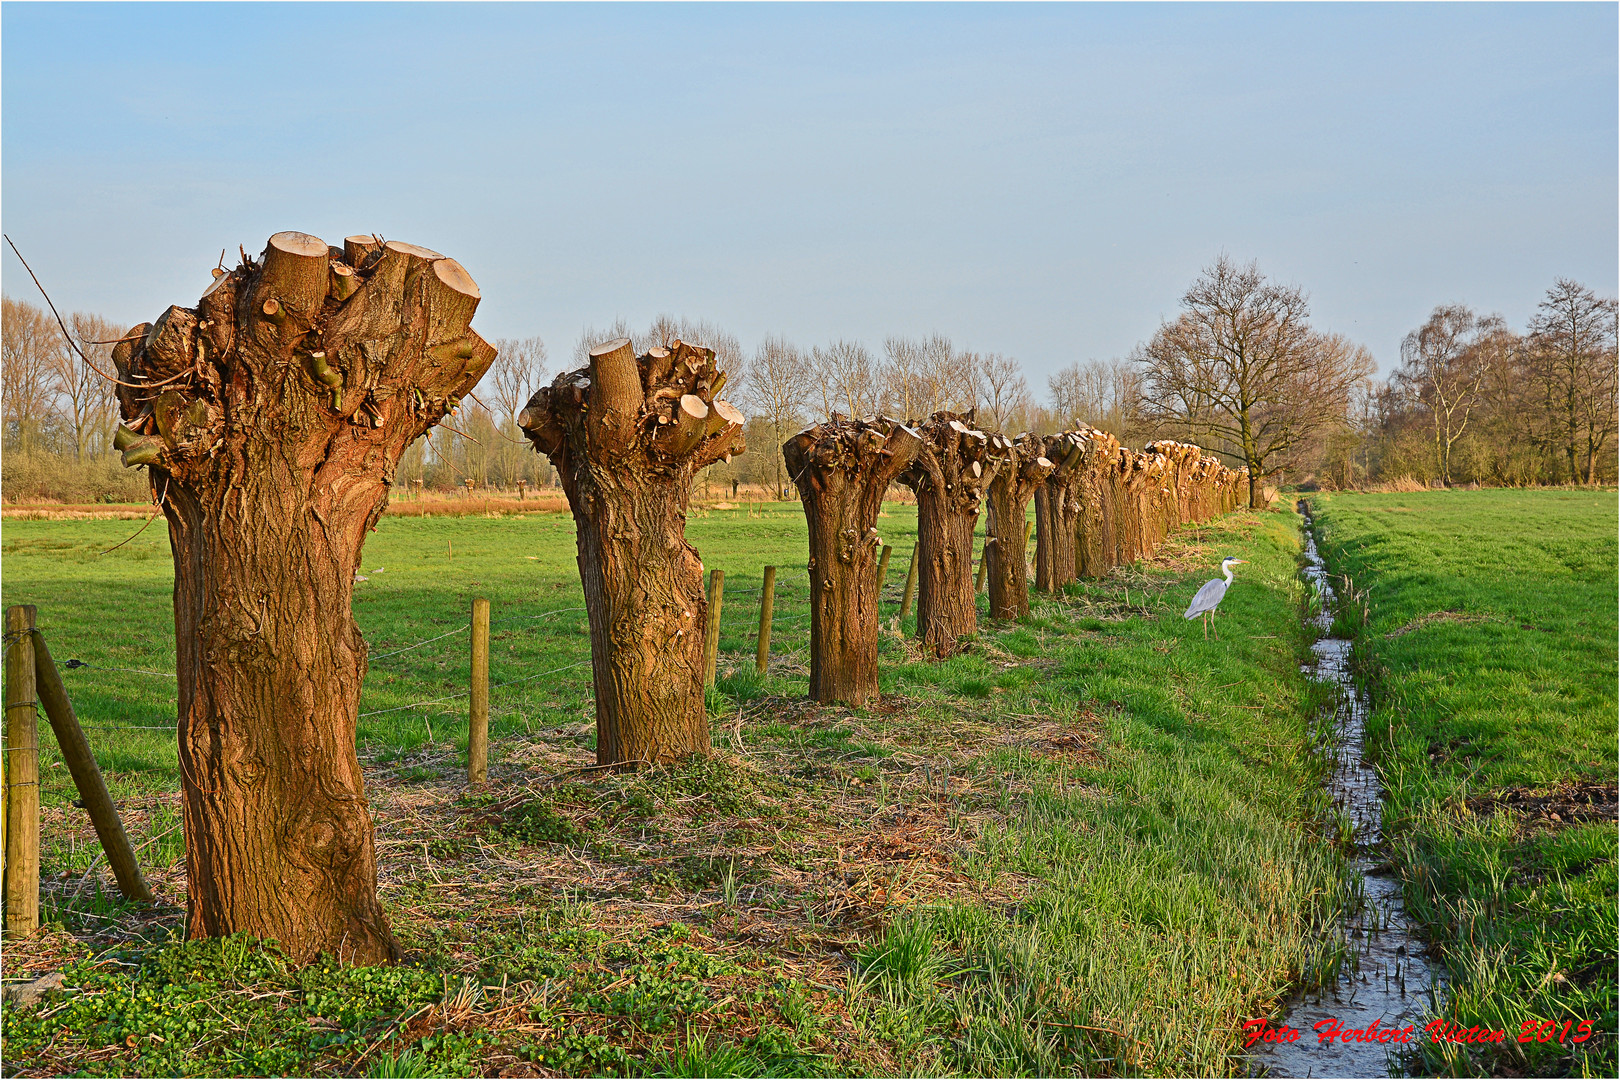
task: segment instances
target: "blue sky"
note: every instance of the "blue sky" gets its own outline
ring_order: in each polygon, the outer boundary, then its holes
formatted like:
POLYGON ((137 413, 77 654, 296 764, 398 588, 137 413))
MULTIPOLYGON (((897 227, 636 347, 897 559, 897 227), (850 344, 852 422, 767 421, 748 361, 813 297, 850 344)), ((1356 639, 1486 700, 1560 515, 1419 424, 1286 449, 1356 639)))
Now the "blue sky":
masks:
MULTIPOLYGON (((1123 355, 1168 315, 1197 271, 1224 250, 1310 292, 1316 324, 1366 343, 1387 372, 1404 335, 1438 303, 1463 301, 1523 324, 1555 276, 1573 276, 1612 296, 1617 286, 1617 5, 619 5, 3 4, 0 17, 0 217, 59 304, 133 323, 197 299, 222 248, 258 251, 272 231, 300 228, 334 241, 360 231, 417 242, 459 258, 486 297, 474 324, 488 337, 540 334, 560 361, 586 326, 671 312, 731 327, 746 347, 775 332, 803 345, 944 331, 966 347, 1018 356, 1039 388, 1047 373, 1075 359, 1123 355)), ((0 268, 9 295, 28 297, 33 289, 8 249, 0 268)))

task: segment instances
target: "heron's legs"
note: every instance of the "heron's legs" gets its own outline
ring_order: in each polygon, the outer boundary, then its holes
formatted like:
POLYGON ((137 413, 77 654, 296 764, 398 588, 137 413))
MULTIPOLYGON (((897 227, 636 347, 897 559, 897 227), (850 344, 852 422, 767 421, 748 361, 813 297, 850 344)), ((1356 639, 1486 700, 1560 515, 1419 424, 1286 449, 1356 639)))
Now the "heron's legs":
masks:
POLYGON ((1213 620, 1217 612, 1213 609, 1209 614, 1211 630, 1215 640, 1219 641, 1218 630, 1213 625, 1213 620))
POLYGON ((1204 639, 1207 641, 1209 637, 1209 614, 1207 611, 1203 616, 1204 639))

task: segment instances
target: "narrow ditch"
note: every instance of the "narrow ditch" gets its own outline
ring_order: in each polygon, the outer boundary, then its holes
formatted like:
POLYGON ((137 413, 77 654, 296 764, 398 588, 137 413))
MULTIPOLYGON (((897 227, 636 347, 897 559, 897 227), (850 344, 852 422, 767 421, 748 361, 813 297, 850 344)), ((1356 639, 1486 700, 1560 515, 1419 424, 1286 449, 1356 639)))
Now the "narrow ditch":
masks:
POLYGON ((1381 826, 1382 787, 1365 749, 1368 701, 1354 683, 1349 669, 1351 641, 1330 636, 1336 595, 1314 540, 1308 506, 1302 501, 1298 507, 1304 519, 1304 579, 1316 594, 1307 624, 1322 634, 1312 647, 1314 658, 1302 668, 1309 677, 1338 688, 1327 752, 1333 765, 1327 782, 1338 832, 1350 829, 1360 896, 1345 912, 1341 927, 1347 954, 1336 979, 1292 996, 1275 1026, 1299 1031, 1297 1042, 1259 1042, 1254 1051, 1255 1071, 1274 1077, 1386 1077, 1399 1065, 1402 1052, 1424 1037, 1423 1026, 1433 1016, 1441 969, 1425 959, 1423 943, 1404 907, 1399 879, 1392 870, 1381 826), (1365 1030, 1377 1022, 1376 1032, 1411 1027, 1410 1042, 1319 1040, 1318 1024, 1335 1019, 1344 1030, 1365 1030))

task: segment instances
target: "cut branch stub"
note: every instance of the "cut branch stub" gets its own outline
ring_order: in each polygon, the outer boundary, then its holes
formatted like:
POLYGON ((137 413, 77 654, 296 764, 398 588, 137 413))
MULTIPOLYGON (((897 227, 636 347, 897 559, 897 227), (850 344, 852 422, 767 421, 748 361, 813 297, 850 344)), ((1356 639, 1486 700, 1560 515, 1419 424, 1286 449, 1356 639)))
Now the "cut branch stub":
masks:
POLYGON ((1002 619, 1023 618, 1030 612, 1026 571, 1026 512, 1030 499, 1057 467, 1045 455, 1044 440, 1027 433, 1012 441, 999 436, 1008 459, 989 484, 989 510, 986 554, 991 618, 1002 619))
POLYGON ((915 461, 898 479, 915 490, 918 501, 918 633, 926 649, 941 659, 956 652, 962 639, 976 633, 977 614, 972 565, 973 534, 985 487, 1006 457, 1000 441, 972 426, 973 411, 963 414, 936 412, 919 427, 920 445, 915 461))
POLYGON ((169 523, 174 559, 179 725, 192 938, 246 932, 278 941, 298 961, 328 952, 347 964, 393 960, 399 954, 376 899, 373 837, 353 740, 367 648, 351 615, 351 595, 364 537, 382 512, 400 454, 477 384, 495 353, 467 324, 478 304, 478 288, 458 263, 409 244, 375 244, 359 263, 307 233, 283 232, 271 237, 262 256, 217 276, 194 309, 171 307, 153 324, 136 327, 112 352, 123 385, 116 389, 123 423, 114 442, 129 465, 147 465, 169 523), (455 360, 440 355, 454 342, 455 360))
POLYGON ((818 701, 861 705, 878 694, 877 648, 879 631, 879 584, 874 563, 882 542, 875 526, 888 485, 913 462, 923 443, 917 432, 885 417, 877 421, 835 420, 807 428, 783 444, 784 461, 801 495, 809 532, 809 574, 812 590, 810 696, 818 701))
POLYGON ((518 421, 534 446, 554 463, 575 517, 579 564, 591 627, 600 765, 672 762, 710 749, 704 698, 703 635, 707 610, 700 559, 683 534, 692 478, 699 469, 743 450, 744 416, 723 399, 702 397, 725 383, 711 349, 678 341, 637 358, 627 338, 592 348, 588 367, 562 374, 532 397, 518 421))

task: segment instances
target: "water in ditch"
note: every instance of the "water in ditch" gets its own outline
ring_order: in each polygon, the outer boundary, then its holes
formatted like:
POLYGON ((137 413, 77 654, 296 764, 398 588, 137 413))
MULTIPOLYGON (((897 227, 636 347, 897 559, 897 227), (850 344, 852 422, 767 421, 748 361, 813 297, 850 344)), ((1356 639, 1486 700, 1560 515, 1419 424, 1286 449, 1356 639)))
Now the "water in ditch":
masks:
POLYGON ((1353 682, 1349 669, 1351 641, 1331 636, 1335 594, 1311 532, 1308 508, 1301 502, 1299 511, 1306 516, 1304 577, 1316 594, 1310 622, 1323 636, 1311 647, 1315 657, 1303 669, 1310 677, 1338 688, 1330 748, 1332 767, 1328 785, 1334 806, 1354 830, 1354 866, 1362 885, 1362 903, 1348 912, 1342 928, 1349 955, 1336 980, 1296 995, 1286 1003, 1284 1015, 1270 1018, 1273 1028, 1298 1030, 1298 1041, 1255 1044, 1254 1066, 1265 1075, 1287 1077, 1386 1077, 1401 1054, 1425 1037, 1423 1026, 1437 1014, 1434 1005, 1440 970, 1425 960, 1422 942, 1404 908, 1399 880, 1390 870, 1381 829, 1381 785, 1374 769, 1365 759, 1366 699, 1353 682), (1335 1020, 1344 1031, 1373 1031, 1374 1040, 1384 1029, 1410 1030, 1409 1042, 1319 1040, 1319 1024, 1335 1020))

